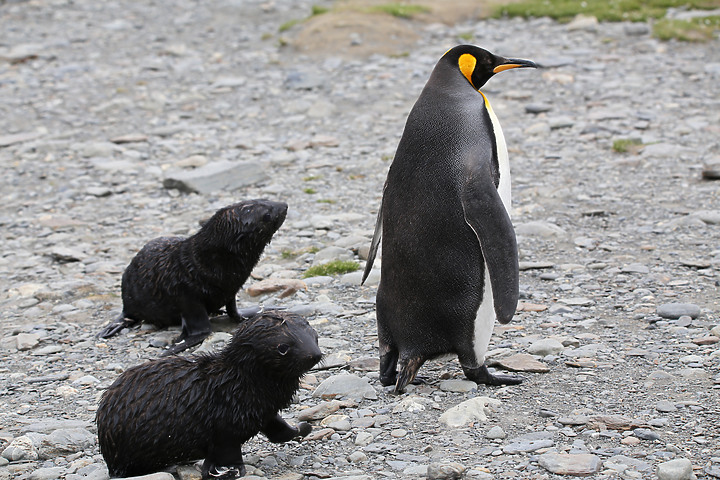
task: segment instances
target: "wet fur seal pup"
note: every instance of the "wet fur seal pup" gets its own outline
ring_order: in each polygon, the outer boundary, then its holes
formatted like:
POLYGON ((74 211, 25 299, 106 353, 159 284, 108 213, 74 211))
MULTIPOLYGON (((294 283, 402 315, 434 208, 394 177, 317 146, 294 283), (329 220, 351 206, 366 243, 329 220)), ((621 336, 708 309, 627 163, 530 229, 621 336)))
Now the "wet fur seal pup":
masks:
POLYGON ((383 256, 376 305, 380 355, 380 379, 384 386, 395 384, 398 393, 414 378, 425 360, 456 353, 467 377, 475 382, 494 385, 519 383, 522 379, 514 376, 491 374, 483 363, 495 320, 507 324, 516 310, 519 292, 518 254, 513 226, 510 220, 510 172, 505 141, 498 121, 486 97, 479 89, 496 73, 517 67, 536 67, 531 61, 504 58, 472 45, 460 45, 446 52, 438 62, 410 114, 387 177, 363 282, 369 273, 381 239, 383 256))
POLYGON ((285 442, 311 432, 311 426, 302 422, 298 428, 288 425, 278 412, 289 406, 302 376, 322 359, 316 332, 302 316, 285 312, 274 311, 261 313, 240 324, 227 346, 219 353, 199 355, 163 357, 128 369, 104 392, 96 414, 99 444, 111 476, 137 476, 152 473, 175 464, 205 458, 202 468, 202 478, 234 478, 245 473, 241 450, 242 444, 261 431, 271 442, 285 442))
POLYGON ((124 328, 145 321, 161 327, 182 325, 182 334, 165 354, 174 354, 200 343, 211 333, 209 315, 217 312, 224 306, 229 316, 238 320, 242 318, 236 307, 236 295, 257 263, 264 249, 284 221, 287 211, 287 203, 258 199, 236 203, 220 209, 193 235, 187 238, 177 237, 159 237, 147 243, 132 260, 122 276, 122 291, 123 311, 117 318, 103 329, 97 336, 103 338, 110 338, 124 328))

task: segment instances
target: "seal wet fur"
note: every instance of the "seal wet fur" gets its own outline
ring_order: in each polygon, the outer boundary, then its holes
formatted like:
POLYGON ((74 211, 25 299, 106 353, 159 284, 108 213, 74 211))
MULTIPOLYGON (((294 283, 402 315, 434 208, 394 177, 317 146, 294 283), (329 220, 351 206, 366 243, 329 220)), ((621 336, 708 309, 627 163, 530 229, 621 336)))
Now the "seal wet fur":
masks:
POLYGON ((285 312, 263 312, 239 325, 228 345, 219 353, 202 355, 165 357, 128 369, 103 394, 96 416, 100 449, 112 476, 137 476, 154 472, 175 464, 205 458, 202 469, 203 478, 215 478, 224 471, 231 478, 245 474, 240 446, 260 431, 272 442, 283 442, 309 434, 311 427, 303 422, 298 429, 286 423, 277 412, 289 406, 303 375, 321 360, 322 355, 317 343, 317 334, 302 316, 285 312))
POLYGON ((182 333, 167 353, 176 353, 202 342, 211 332, 209 316, 224 307, 231 318, 240 320, 235 297, 257 263, 265 247, 284 221, 287 211, 287 203, 259 199, 240 202, 220 209, 193 235, 187 238, 177 237, 161 237, 148 242, 132 260, 122 276, 123 312, 97 335, 102 338, 109 338, 124 328, 146 320, 160 327, 182 325, 182 333))

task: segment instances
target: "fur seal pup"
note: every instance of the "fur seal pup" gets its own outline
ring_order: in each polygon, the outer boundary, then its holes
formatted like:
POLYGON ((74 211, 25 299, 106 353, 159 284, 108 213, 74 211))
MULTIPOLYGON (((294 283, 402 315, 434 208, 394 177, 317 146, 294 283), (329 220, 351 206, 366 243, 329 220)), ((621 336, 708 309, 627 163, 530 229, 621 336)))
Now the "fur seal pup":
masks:
POLYGON ((287 203, 258 199, 240 202, 220 209, 193 235, 187 238, 177 237, 159 237, 147 243, 132 260, 122 276, 122 291, 123 311, 117 318, 103 329, 97 336, 103 338, 110 338, 124 328, 146 321, 162 327, 182 324, 182 332, 174 345, 164 354, 174 354, 200 343, 211 333, 209 315, 218 311, 224 306, 229 316, 238 320, 242 318, 237 309, 235 297, 257 263, 265 247, 285 220, 287 209, 287 203))
POLYGON ((506 146, 499 123, 486 97, 478 90, 496 73, 517 67, 536 67, 531 61, 504 58, 472 45, 461 45, 448 50, 438 62, 410 114, 387 177, 363 282, 369 273, 381 238, 383 253, 381 275, 376 304, 380 355, 380 380, 385 386, 395 384, 398 393, 414 378, 425 360, 456 353, 467 378, 481 384, 518 384, 522 379, 512 376, 491 374, 483 363, 496 317, 501 323, 508 323, 516 310, 519 292, 518 254, 513 226, 510 220, 510 173, 506 146))
POLYGON ((219 353, 200 355, 167 357, 151 361, 128 369, 103 393, 96 415, 100 449, 112 476, 137 476, 151 473, 175 464, 205 458, 202 468, 202 478, 234 478, 245 473, 241 451, 241 445, 260 431, 272 442, 285 442, 311 432, 311 426, 302 422, 298 428, 290 426, 277 412, 289 405, 303 375, 321 360, 322 355, 317 342, 317 334, 304 318, 296 314, 275 311, 262 313, 240 324, 227 346, 219 353))

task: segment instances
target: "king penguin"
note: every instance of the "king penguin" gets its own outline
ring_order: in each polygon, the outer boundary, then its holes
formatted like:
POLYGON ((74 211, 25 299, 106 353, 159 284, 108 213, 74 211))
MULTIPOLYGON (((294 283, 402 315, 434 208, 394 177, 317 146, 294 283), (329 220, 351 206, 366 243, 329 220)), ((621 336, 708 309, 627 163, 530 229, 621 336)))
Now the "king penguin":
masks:
POLYGON ((520 377, 490 373, 484 362, 495 320, 505 324, 511 320, 516 310, 519 292, 518 252, 513 226, 510 219, 510 170, 506 144, 499 122, 486 97, 479 89, 495 74, 512 68, 537 67, 532 61, 500 57, 474 45, 459 45, 446 52, 438 62, 409 115, 393 161, 389 169, 363 279, 367 278, 382 239, 381 277, 376 299, 376 309, 380 359, 380 381, 384 386, 393 385, 399 394, 413 380, 426 360, 453 354, 457 356, 467 378, 478 383, 496 385, 521 383, 520 377))

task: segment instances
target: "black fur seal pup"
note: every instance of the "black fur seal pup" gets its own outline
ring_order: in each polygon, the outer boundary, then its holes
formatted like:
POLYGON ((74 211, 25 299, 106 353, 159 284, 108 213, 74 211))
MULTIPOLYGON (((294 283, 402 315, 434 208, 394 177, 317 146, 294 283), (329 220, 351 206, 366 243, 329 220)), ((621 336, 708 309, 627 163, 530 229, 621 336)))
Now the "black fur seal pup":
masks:
POLYGON ((506 144, 499 124, 486 97, 479 89, 496 73, 517 67, 535 67, 534 62, 500 57, 473 45, 460 45, 446 52, 438 62, 410 114, 387 177, 364 278, 370 271, 381 237, 383 253, 381 275, 376 304, 380 357, 380 381, 385 385, 395 384, 398 393, 414 378, 425 360, 456 353, 467 378, 481 384, 519 384, 520 377, 491 374, 483 363, 495 320, 506 324, 514 316, 519 294, 518 254, 513 226, 510 219, 510 172, 506 144))
POLYGON ((99 444, 111 476, 137 476, 152 473, 175 464, 205 458, 202 468, 202 478, 234 478, 245 474, 241 450, 242 444, 261 431, 271 442, 285 442, 311 432, 311 426, 302 422, 298 428, 288 425, 278 412, 289 406, 302 376, 321 360, 322 355, 317 342, 317 334, 304 318, 296 314, 274 311, 261 313, 240 324, 227 346, 219 353, 200 355, 163 357, 128 369, 104 392, 96 414, 99 444))
POLYGON ((288 208, 286 203, 260 199, 240 202, 220 209, 193 235, 187 238, 177 237, 161 237, 148 242, 132 260, 122 276, 122 292, 123 312, 96 336, 107 339, 123 329, 145 320, 160 327, 182 325, 182 332, 172 347, 164 354, 174 354, 200 343, 211 333, 209 315, 218 311, 224 306, 229 316, 238 320, 242 318, 237 309, 236 295, 250 274, 273 235, 284 222, 288 208))

